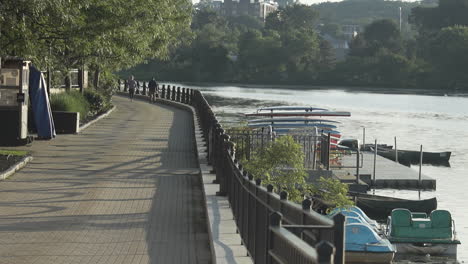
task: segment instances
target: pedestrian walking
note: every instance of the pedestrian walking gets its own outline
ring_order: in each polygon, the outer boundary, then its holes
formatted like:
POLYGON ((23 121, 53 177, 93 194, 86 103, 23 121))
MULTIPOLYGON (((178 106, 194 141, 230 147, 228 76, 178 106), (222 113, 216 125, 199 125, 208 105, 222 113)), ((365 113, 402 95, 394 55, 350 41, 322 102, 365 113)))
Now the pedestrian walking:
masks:
POLYGON ((157 90, 158 86, 157 82, 156 82, 154 77, 149 81, 148 85, 149 93, 149 98, 150 102, 154 102, 155 100, 157 90))
POLYGON ((136 80, 135 82, 134 77, 132 74, 129 78, 129 80, 127 82, 128 87, 129 91, 129 96, 132 101, 133 101, 134 96, 136 87, 137 85, 136 80))

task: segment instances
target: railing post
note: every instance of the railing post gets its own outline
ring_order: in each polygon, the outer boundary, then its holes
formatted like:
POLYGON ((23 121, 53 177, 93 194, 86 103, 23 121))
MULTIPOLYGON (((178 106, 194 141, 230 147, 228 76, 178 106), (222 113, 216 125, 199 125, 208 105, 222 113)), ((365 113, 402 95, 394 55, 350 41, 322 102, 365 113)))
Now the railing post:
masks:
POLYGON ((171 99, 173 101, 175 101, 176 97, 176 86, 172 86, 172 90, 171 99))
POLYGON ((333 217, 334 225, 334 244, 336 248, 334 262, 336 264, 341 264, 345 263, 345 224, 346 218, 347 217, 340 213, 333 217))
POLYGON ((267 235, 268 239, 268 243, 266 243, 267 247, 266 252, 266 256, 267 258, 266 263, 271 264, 269 263, 274 263, 272 258, 269 254, 270 250, 274 249, 275 245, 274 244, 274 236, 272 235, 271 228, 276 228, 281 227, 282 214, 279 212, 274 212, 270 214, 269 219, 269 223, 267 235))
POLYGON ((224 133, 222 137, 221 148, 221 153, 219 163, 220 167, 219 171, 217 171, 216 175, 219 175, 218 181, 220 186, 220 191, 216 194, 220 196, 225 196, 227 191, 226 187, 227 168, 228 170, 230 156, 229 142, 229 136, 225 134, 224 133))
POLYGON ((194 91, 193 89, 190 89, 189 104, 192 104, 193 103, 194 91))
POLYGON ((176 101, 179 102, 180 102, 181 96, 180 92, 181 94, 180 87, 177 87, 176 94, 176 101))
POLYGON ((165 86, 163 83, 161 93, 161 98, 166 98, 165 96, 166 94, 166 93, 165 89, 166 91, 165 86))
POLYGON ((281 191, 280 194, 280 198, 281 202, 280 203, 280 207, 279 209, 281 213, 283 212, 284 202, 286 202, 288 199, 288 193, 285 191, 281 191))
POLYGON ((185 100, 186 96, 186 88, 183 87, 182 89, 181 96, 181 103, 185 103, 184 104, 186 103, 186 98, 185 100))
POLYGON ((316 246, 318 257, 319 264, 330 264, 334 263, 333 261, 333 257, 335 249, 335 247, 330 242, 326 241, 320 241, 316 246))

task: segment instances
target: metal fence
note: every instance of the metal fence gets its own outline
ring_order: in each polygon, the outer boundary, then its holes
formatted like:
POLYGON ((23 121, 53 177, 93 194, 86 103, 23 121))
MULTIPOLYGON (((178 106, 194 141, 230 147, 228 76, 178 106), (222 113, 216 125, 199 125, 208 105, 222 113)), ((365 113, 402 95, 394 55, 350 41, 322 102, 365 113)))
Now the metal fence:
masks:
POLYGON ((254 262, 261 264, 276 263, 280 264, 293 263, 344 263, 344 227, 345 217, 339 213, 333 220, 329 219, 311 210, 312 201, 305 199, 301 205, 288 201, 288 194, 284 191, 279 195, 273 192, 273 186, 262 186, 260 179, 255 179, 237 162, 235 144, 217 120, 210 106, 200 91, 167 85, 162 85, 160 97, 166 99, 192 105, 197 112, 200 124, 206 140, 208 153, 208 159, 216 173, 216 180, 220 185, 219 194, 227 196, 243 243, 254 262))
MULTIPOLYGON (((274 133, 272 133, 267 129, 248 130, 240 128, 230 128, 225 131, 230 137, 231 141, 236 142, 236 158, 239 160, 243 159, 250 160, 252 155, 253 155, 267 146, 269 142, 273 141, 279 136, 274 133)), ((293 134, 292 136, 295 142, 297 142, 302 148, 304 155, 304 167, 314 169, 316 168, 317 158, 317 151, 321 136, 320 135, 306 134, 293 134)))

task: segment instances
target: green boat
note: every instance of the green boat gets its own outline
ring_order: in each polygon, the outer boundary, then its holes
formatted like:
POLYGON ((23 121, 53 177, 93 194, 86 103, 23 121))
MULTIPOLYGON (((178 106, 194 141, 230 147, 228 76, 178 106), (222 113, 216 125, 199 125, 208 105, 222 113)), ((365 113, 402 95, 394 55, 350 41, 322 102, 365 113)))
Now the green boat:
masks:
POLYGON ((425 213, 413 213, 406 209, 394 209, 391 214, 388 220, 388 225, 387 236, 389 240, 397 249, 397 255, 425 255, 444 256, 457 259, 457 246, 461 243, 455 236, 453 220, 450 213, 446 210, 435 210, 431 212, 429 216, 425 213))

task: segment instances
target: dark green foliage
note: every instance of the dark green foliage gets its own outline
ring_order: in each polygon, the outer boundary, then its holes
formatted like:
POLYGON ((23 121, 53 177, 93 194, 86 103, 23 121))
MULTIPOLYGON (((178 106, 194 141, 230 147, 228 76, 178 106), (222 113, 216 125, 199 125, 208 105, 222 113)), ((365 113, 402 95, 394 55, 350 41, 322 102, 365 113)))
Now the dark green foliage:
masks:
POLYGON ((109 110, 112 106, 111 101, 110 103, 110 98, 94 90, 92 90, 88 89, 84 91, 83 95, 89 105, 89 109, 88 116, 94 116, 100 114, 109 110))
POLYGON ((411 10, 410 22, 416 26, 421 33, 425 33, 430 32, 437 31, 443 28, 458 25, 463 25, 468 26, 468 0, 440 0, 438 6, 434 7, 417 7, 411 10))
POLYGON ((148 80, 156 74, 158 79, 181 81, 214 82, 233 82, 291 84, 310 84, 442 88, 466 88, 468 82, 465 71, 467 58, 465 33, 468 22, 468 0, 440 0, 440 5, 431 0, 420 3, 377 0, 346 0, 341 2, 329 2, 311 6, 295 5, 282 8, 268 16, 264 24, 256 18, 244 16, 236 17, 223 17, 210 10, 197 10, 193 13, 192 34, 186 34, 181 39, 182 45, 172 49, 171 61, 156 59, 122 74, 125 79, 131 72, 139 79, 148 80), (346 58, 340 62, 336 60, 334 47, 327 41, 335 37, 339 46, 354 33, 349 31, 347 25, 358 25, 361 31, 349 43, 350 48, 346 58), (402 17, 401 31, 399 22, 400 6, 402 17), (410 28, 408 21, 414 24, 414 29, 410 28))
POLYGON ((180 36, 189 30, 190 16, 193 9, 189 0, 173 0, 169 1, 151 0, 108 0, 104 1, 86 0, 2 0, 0 6, 0 56, 10 55, 24 57, 32 60, 37 67, 43 70, 49 65, 53 71, 58 70, 64 72, 85 65, 98 74, 107 71, 109 72, 136 65, 150 58, 167 58, 170 49, 178 44, 181 40, 180 36))
POLYGON ((72 91, 56 94, 51 94, 51 107, 53 111, 57 111, 80 112, 80 120, 86 120, 100 114, 105 112, 111 108, 112 104, 110 100, 110 96, 106 96, 106 95, 99 92, 91 89, 86 89, 83 94, 78 91, 72 91))

